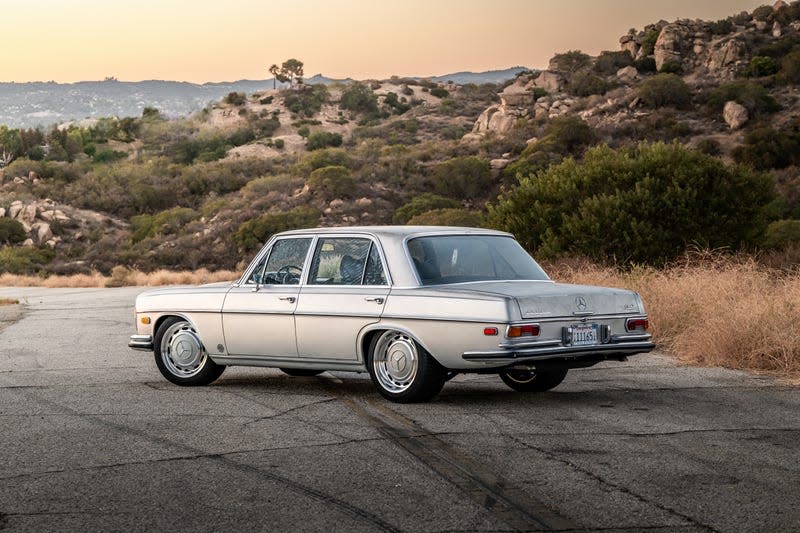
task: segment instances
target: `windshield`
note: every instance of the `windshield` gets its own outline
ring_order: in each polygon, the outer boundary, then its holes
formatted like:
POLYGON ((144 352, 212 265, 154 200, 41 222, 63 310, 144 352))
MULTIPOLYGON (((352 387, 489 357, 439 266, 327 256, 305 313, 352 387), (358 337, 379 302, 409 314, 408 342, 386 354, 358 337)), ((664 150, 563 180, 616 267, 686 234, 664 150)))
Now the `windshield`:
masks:
POLYGON ((457 236, 436 236, 415 238, 408 241, 408 249, 422 285, 432 285, 479 281, 524 280, 549 280, 547 275, 513 238, 502 236, 480 235, 461 235, 457 236))

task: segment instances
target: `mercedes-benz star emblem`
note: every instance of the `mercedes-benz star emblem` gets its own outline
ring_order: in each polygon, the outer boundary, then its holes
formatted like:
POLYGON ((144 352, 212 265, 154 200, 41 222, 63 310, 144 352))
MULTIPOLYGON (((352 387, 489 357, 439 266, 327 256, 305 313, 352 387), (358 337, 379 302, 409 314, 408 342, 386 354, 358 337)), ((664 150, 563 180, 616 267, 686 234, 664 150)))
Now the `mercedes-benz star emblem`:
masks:
POLYGON ((577 296, 575 300, 575 304, 578 310, 580 311, 584 311, 587 307, 587 303, 584 297, 580 296, 577 296))

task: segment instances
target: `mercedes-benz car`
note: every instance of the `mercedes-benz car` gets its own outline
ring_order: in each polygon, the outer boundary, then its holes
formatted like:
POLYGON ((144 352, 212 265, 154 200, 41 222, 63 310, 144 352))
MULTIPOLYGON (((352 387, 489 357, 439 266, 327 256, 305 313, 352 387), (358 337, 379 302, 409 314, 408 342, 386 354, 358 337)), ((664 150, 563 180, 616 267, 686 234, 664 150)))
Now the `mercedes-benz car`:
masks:
POLYGON ((509 233, 483 229, 448 227, 380 226, 307 229, 274 234, 236 282, 149 290, 138 295, 135 305, 136 334, 131 337, 129 347, 153 352, 158 369, 166 379, 178 385, 206 385, 216 380, 227 366, 241 365, 278 368, 292 376, 312 376, 327 371, 368 372, 379 393, 395 402, 425 401, 438 394, 447 380, 462 372, 497 374, 512 389, 523 392, 547 391, 562 383, 569 369, 591 366, 605 360, 620 360, 654 349, 648 329, 648 319, 640 295, 630 290, 555 283, 509 233))

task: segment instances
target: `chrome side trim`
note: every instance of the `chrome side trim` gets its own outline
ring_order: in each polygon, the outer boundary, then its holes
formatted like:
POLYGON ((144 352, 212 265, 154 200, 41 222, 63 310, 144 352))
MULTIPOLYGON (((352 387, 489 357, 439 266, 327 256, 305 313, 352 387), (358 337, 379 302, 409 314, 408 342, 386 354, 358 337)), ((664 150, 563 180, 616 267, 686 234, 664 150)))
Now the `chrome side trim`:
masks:
POLYGON ((128 347, 136 350, 149 351, 153 351, 153 340, 151 335, 132 335, 128 344, 128 347))
POLYGON ((620 334, 611 336, 610 342, 615 343, 625 343, 633 341, 643 341, 648 340, 653 336, 647 332, 642 334, 620 334))
POLYGON ((625 342, 616 344, 606 344, 590 346, 566 346, 511 350, 471 352, 465 352, 462 356, 463 360, 478 362, 511 362, 529 360, 544 360, 564 357, 577 359, 597 355, 619 356, 650 352, 655 348, 655 344, 648 342, 625 342))
POLYGON ((216 363, 222 365, 250 366, 257 367, 288 368, 294 368, 324 370, 336 370, 343 371, 364 372, 368 371, 363 363, 356 361, 343 361, 289 357, 269 357, 238 355, 226 355, 210 354, 209 357, 216 363))

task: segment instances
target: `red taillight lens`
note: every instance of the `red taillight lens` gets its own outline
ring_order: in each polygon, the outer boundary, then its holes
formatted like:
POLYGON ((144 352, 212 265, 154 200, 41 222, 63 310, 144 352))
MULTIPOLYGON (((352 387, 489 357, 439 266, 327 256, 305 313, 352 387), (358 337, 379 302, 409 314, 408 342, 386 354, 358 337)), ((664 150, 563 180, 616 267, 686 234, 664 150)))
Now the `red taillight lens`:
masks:
POLYGON ((647 318, 631 318, 626 321, 626 330, 629 331, 637 331, 635 330, 646 331, 649 326, 649 322, 647 318))
POLYGON ((530 336, 533 337, 538 336, 540 332, 540 328, 539 325, 533 324, 523 325, 509 326, 507 333, 507 337, 511 338, 526 337, 530 336))
POLYGON ((485 327, 483 330, 484 335, 487 336, 497 336, 499 332, 497 327, 485 327))

